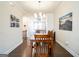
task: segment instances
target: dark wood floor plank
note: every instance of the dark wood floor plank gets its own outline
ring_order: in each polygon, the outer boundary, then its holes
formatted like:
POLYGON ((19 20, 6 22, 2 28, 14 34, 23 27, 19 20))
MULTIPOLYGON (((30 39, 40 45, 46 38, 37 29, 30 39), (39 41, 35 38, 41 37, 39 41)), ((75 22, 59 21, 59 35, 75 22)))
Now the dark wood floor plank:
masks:
POLYGON ((54 48, 54 57, 73 57, 71 54, 62 47, 56 42, 55 41, 54 48))
MULTIPOLYGON (((7 56, 12 57, 31 57, 31 48, 30 41, 28 40, 26 41, 25 39, 24 42, 14 50, 7 56)), ((72 55, 68 52, 56 42, 54 44, 54 55, 51 56, 53 57, 72 57, 72 55)))

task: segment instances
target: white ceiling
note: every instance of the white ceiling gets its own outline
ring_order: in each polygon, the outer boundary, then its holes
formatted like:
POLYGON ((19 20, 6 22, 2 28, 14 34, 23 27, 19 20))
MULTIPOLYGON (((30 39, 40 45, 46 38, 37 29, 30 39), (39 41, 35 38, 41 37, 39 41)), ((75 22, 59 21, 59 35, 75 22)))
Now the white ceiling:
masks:
POLYGON ((61 2, 57 1, 40 1, 40 3, 37 1, 21 1, 16 3, 18 4, 18 5, 27 12, 33 13, 37 12, 41 12, 48 13, 53 12, 55 9, 61 2))

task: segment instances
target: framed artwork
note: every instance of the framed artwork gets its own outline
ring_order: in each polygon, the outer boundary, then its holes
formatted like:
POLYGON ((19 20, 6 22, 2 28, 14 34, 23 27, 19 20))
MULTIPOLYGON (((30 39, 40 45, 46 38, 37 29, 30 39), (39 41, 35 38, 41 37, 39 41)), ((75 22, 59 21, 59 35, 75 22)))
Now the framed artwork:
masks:
POLYGON ((72 31, 72 12, 69 13, 59 18, 59 30, 63 30, 72 31))
POLYGON ((16 19, 16 22, 19 22, 19 19, 16 19))
POLYGON ((19 22, 20 20, 13 15, 10 15, 11 23, 10 22, 10 27, 19 27, 20 26, 19 22))
POLYGON ((11 27, 15 27, 15 23, 11 23, 11 27))
POLYGON ((16 27, 19 27, 19 23, 16 23, 16 27))

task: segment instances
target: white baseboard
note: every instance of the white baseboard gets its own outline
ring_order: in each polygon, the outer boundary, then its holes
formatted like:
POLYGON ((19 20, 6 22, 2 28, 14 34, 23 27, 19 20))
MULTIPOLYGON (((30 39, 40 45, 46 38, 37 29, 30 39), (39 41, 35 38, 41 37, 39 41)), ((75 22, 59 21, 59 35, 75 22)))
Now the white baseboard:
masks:
POLYGON ((75 57, 79 57, 79 55, 69 47, 64 45, 61 41, 56 40, 56 42, 62 46, 64 48, 72 55, 75 57))
POLYGON ((17 47, 21 44, 22 44, 23 41, 22 40, 16 45, 11 47, 10 49, 3 53, 3 54, 7 54, 7 55, 11 52, 17 47))

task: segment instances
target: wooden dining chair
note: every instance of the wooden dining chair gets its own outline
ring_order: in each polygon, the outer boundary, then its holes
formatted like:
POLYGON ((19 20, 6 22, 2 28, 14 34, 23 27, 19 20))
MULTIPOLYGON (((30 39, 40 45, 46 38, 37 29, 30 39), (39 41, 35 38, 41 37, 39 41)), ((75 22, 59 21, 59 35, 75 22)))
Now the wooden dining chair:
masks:
POLYGON ((48 35, 50 36, 51 40, 51 46, 50 51, 51 51, 50 55, 53 56, 54 56, 54 51, 52 50, 54 50, 55 38, 55 32, 53 31, 48 31, 48 35))
POLYGON ((38 57, 48 57, 50 52, 51 44, 50 36, 48 35, 34 35, 35 39, 34 41, 36 44, 34 46, 35 52, 35 56, 38 57))

